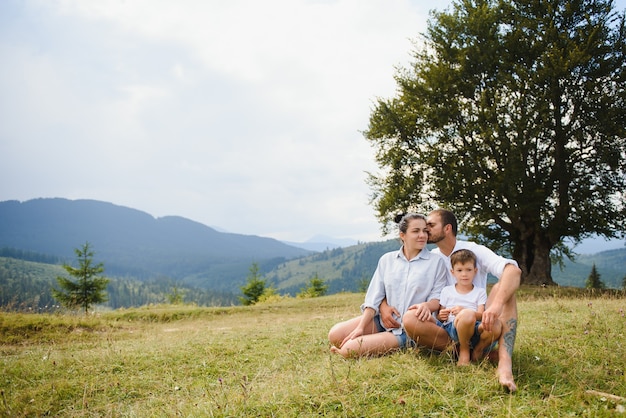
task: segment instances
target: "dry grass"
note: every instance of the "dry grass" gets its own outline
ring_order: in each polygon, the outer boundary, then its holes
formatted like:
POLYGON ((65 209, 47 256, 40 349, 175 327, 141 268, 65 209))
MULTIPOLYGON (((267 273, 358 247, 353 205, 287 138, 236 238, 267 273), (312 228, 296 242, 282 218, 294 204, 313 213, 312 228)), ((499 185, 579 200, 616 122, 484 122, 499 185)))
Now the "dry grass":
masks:
POLYGON ((612 416, 622 413, 626 404, 625 299, 609 295, 562 296, 545 293, 539 296, 532 292, 520 292, 520 326, 513 367, 520 391, 512 395, 500 390, 493 365, 486 363, 458 369, 447 355, 407 352, 374 359, 346 360, 329 354, 326 334, 332 323, 357 315, 363 294, 343 294, 311 299, 286 299, 270 304, 249 307, 201 308, 190 306, 152 307, 111 312, 93 316, 0 314, 1 394, 0 416, 131 417, 162 416, 343 416, 347 417, 428 416, 612 416))

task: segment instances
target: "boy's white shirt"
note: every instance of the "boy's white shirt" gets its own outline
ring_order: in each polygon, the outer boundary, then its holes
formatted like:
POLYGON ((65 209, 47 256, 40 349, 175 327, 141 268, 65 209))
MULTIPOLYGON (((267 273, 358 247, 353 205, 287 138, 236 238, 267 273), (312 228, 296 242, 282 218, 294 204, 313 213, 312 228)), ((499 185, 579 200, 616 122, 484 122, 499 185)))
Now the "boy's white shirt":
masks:
MULTIPOLYGON (((518 266, 517 261, 499 256, 487 247, 470 241, 457 240, 454 248, 451 254, 456 251, 462 249, 466 249, 472 251, 476 255, 478 271, 472 283, 477 287, 485 289, 487 286, 487 278, 489 273, 500 279, 501 276, 507 264, 512 264, 518 266)), ((437 254, 443 258, 446 264, 448 275, 447 274, 448 285, 454 285, 456 281, 455 277, 452 275, 450 257, 442 254, 439 248, 434 248, 431 253, 437 254)))
MULTIPOLYGON (((440 305, 446 308, 451 308, 456 306, 460 306, 471 309, 475 311, 477 310, 478 306, 486 304, 487 294, 485 288, 481 288, 475 285, 473 289, 469 292, 464 294, 459 293, 454 285, 447 286, 442 289, 440 297, 440 305)), ((456 315, 450 314, 448 318, 444 323, 444 325, 453 321, 456 315)))

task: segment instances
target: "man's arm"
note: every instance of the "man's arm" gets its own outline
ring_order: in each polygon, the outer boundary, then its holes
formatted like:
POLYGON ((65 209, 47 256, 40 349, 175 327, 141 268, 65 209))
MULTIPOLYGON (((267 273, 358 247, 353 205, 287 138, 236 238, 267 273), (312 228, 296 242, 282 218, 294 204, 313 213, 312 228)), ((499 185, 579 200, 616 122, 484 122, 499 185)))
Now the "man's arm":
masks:
POLYGON ((396 328, 400 328, 400 323, 398 323, 394 317, 394 313, 399 319, 400 315, 395 307, 392 307, 387 304, 386 297, 381 303, 379 307, 379 312, 381 321, 384 326, 389 329, 396 328))
POLYGON ((492 294, 489 295, 488 304, 482 317, 482 321, 487 331, 491 331, 491 327, 494 322, 502 313, 503 307, 511 298, 519 287, 521 280, 521 270, 513 264, 507 264, 505 267, 498 283, 492 290, 492 294))

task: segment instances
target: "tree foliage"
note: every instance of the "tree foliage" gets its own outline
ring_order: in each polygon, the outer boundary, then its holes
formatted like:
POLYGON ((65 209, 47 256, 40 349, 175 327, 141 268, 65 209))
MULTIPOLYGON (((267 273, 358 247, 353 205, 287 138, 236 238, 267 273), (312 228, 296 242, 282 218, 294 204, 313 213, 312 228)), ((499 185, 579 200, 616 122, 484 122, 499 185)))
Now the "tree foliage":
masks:
POLYGON ((260 274, 258 263, 253 263, 250 268, 246 284, 240 288, 244 296, 238 298, 243 305, 252 305, 257 303, 266 290, 266 282, 260 274))
POLYGON ((166 300, 167 300, 169 304, 178 305, 183 304, 185 295, 185 291, 175 285, 175 286, 172 287, 170 292, 166 295, 166 300))
POLYGON ((511 253, 522 269, 524 282, 552 284, 550 257, 572 256, 562 240, 568 236, 576 242, 595 234, 610 237, 623 236, 626 228, 626 124, 626 51, 624 15, 615 13, 611 0, 540 0, 536 1, 456 0, 448 11, 432 12, 426 34, 416 48, 412 65, 397 72, 398 94, 392 99, 378 99, 365 135, 377 150, 376 159, 382 171, 369 175, 373 201, 385 230, 397 211, 427 211, 440 205, 456 212, 464 232, 497 250, 511 253))
POLYGON ((56 277, 57 282, 61 289, 52 289, 53 296, 62 305, 70 309, 82 308, 86 314, 90 307, 95 304, 105 302, 107 298, 105 290, 109 280, 104 277, 99 275, 104 272, 104 267, 103 263, 93 264, 94 253, 87 241, 81 248, 75 249, 78 262, 78 269, 65 263, 63 266, 67 273, 77 281, 61 276, 56 277))
POLYGON ((329 287, 324 281, 324 280, 320 278, 316 272, 313 277, 310 278, 305 287, 301 289, 297 296, 303 298, 318 297, 326 295, 329 287))
POLYGON ((601 280, 601 276, 597 270, 595 263, 592 265, 592 269, 585 283, 585 287, 587 288, 596 289, 605 289, 606 287, 603 281, 601 280))

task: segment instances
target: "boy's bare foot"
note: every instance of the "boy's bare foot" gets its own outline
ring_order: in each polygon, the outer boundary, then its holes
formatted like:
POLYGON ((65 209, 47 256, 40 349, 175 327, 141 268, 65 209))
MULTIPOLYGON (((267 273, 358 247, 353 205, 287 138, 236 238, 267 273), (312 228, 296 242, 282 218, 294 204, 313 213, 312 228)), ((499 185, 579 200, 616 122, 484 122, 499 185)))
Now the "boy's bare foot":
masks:
POLYGON ((459 345, 458 349, 457 366, 465 366, 470 364, 470 351, 469 347, 460 347, 459 345))
POLYGON ((457 362, 457 366, 467 366, 471 364, 470 360, 469 355, 465 356, 459 355, 459 358, 457 362))

